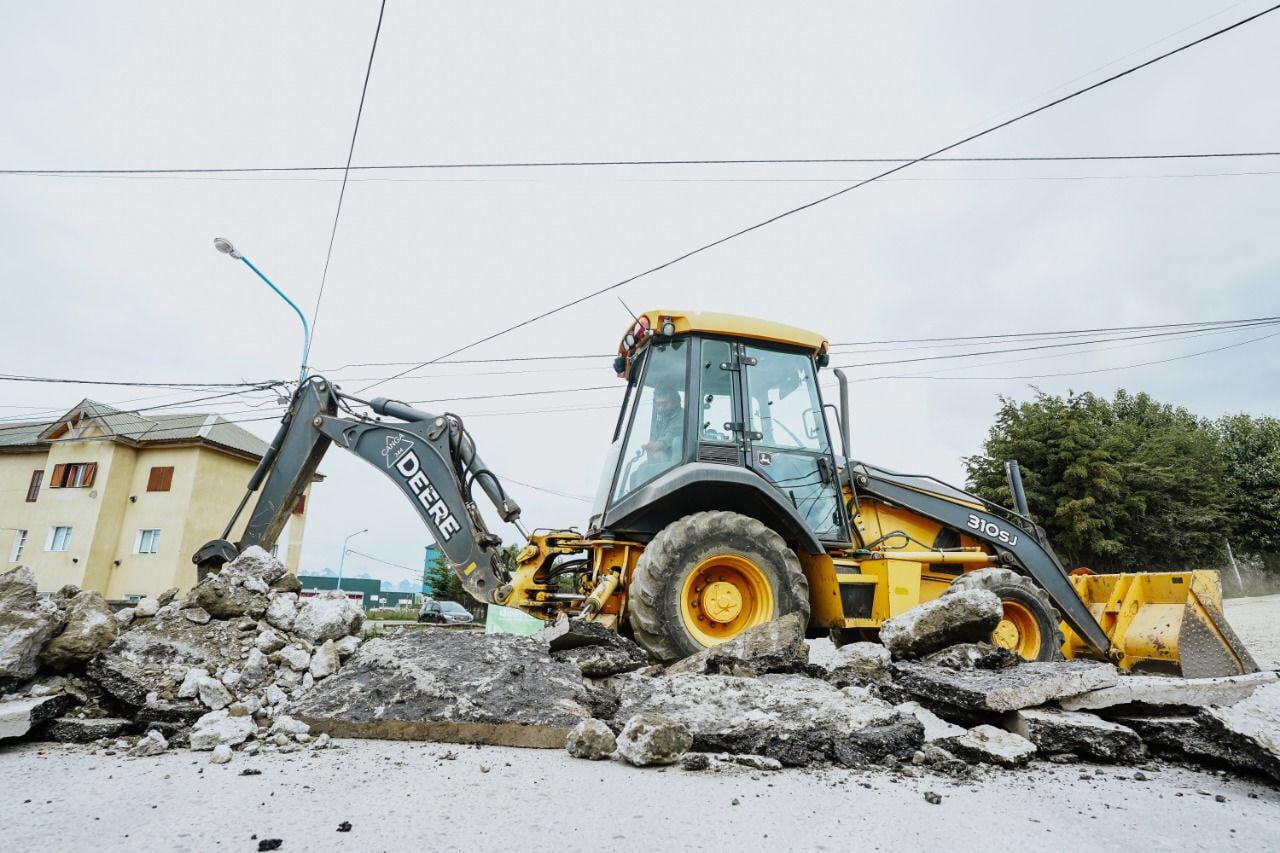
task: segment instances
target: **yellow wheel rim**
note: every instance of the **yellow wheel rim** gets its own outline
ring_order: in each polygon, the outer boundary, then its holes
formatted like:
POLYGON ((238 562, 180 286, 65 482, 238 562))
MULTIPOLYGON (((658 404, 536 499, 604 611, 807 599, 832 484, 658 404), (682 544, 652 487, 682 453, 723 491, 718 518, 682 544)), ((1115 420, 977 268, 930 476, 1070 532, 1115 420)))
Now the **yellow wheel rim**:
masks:
POLYGON ((750 560, 740 556, 727 554, 708 557, 693 567, 683 583, 681 598, 681 618, 687 630, 701 645, 709 647, 724 642, 751 627, 772 620, 775 607, 774 592, 764 572, 750 560))
POLYGON ((1034 660, 1038 657, 1043 640, 1039 625, 1031 611, 1021 603, 1009 600, 1003 601, 1003 618, 992 634, 992 642, 997 646, 1013 652, 1027 660, 1034 660))

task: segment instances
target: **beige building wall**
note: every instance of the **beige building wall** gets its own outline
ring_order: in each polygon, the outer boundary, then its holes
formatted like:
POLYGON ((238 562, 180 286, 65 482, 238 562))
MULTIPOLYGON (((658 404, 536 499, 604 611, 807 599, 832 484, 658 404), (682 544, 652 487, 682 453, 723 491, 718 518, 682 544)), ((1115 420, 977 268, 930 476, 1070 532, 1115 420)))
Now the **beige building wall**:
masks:
MULTIPOLYGON (((203 543, 218 536, 238 503, 256 463, 205 445, 138 447, 107 439, 89 429, 75 439, 55 440, 47 452, 0 453, 0 557, 6 570, 20 564, 34 568, 40 591, 53 591, 68 583, 98 591, 111 601, 156 594, 172 586, 185 593, 196 581, 196 568, 190 558, 203 543), (93 488, 48 488, 54 465, 96 461, 98 468, 93 488), (146 491, 152 467, 173 467, 171 489, 161 492, 146 491), (72 527, 69 548, 63 552, 46 551, 53 526, 72 527), (140 530, 160 530, 157 554, 137 554, 140 530), (36 503, 24 501, 32 470, 46 471, 36 503), (16 528, 29 531, 20 560, 10 561, 16 528)), ((306 514, 291 514, 277 550, 290 571, 297 572, 306 514)), ((241 535, 250 511, 246 508, 231 537, 234 542, 241 535)))

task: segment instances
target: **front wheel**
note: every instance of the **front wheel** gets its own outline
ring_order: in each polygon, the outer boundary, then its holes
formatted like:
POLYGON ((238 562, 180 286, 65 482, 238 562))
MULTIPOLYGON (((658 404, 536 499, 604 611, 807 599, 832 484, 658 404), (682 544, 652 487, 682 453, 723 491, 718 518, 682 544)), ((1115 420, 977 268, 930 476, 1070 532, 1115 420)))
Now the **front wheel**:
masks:
POLYGON ((957 578, 943 594, 958 590, 984 589, 994 593, 1002 602, 1003 618, 992 634, 991 640, 994 645, 1014 652, 1027 661, 1051 661, 1063 659, 1062 649, 1064 642, 1059 616, 1047 594, 1028 577, 1006 568, 987 568, 966 573, 957 578))
POLYGON ((653 657, 664 662, 678 660, 728 640, 752 627, 798 611, 807 623, 810 609, 807 581, 797 557, 778 534, 754 518, 726 511, 699 512, 676 520, 660 531, 643 551, 629 584, 629 621, 636 641, 653 657))

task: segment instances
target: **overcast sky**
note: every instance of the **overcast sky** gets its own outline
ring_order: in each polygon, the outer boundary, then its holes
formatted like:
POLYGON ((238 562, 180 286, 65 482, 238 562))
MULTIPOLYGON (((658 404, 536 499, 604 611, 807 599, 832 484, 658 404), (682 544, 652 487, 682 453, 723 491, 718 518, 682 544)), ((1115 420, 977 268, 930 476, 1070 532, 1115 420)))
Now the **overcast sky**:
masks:
MULTIPOLYGON (((493 161, 917 156, 1267 6, 1266 2, 620 3, 423 4, 389 0, 354 158, 356 165, 493 161)), ((1274 280, 1280 264, 1280 157, 1230 160, 1085 163, 922 164, 617 290, 636 311, 660 306, 752 314, 811 328, 839 342, 1231 319, 1280 313, 1274 280)), ((357 172, 348 187, 310 360, 351 391, 400 368, 349 363, 424 361, 872 173, 873 167, 850 164, 357 172)), ((228 236, 311 315, 316 301, 341 175, 73 178, 0 176, 1 371, 55 377, 212 382, 293 377, 302 346, 298 320, 249 270, 212 250, 212 237, 228 236)), ((7 4, 0 18, 0 168, 124 168, 339 165, 345 161, 378 9, 378 3, 121 3, 7 4)), ((925 372, 956 379, 883 379, 855 384, 854 455, 883 465, 962 481, 961 457, 978 450, 1003 393, 1141 390, 1209 417, 1236 411, 1278 415, 1280 337, 1164 364, 1074 377, 963 379, 1091 370, 1196 353, 1265 335, 1257 329, 1195 339, 1137 341, 1094 352, 1002 356, 850 371, 855 378, 925 372)), ((954 152, 975 155, 1178 153, 1280 150, 1280 12, 954 152)), ((490 466, 508 477, 571 495, 593 494, 621 388, 567 394, 422 404, 463 414, 490 466)), ((344 535, 368 527, 352 546, 389 562, 416 567, 429 538, 409 505, 375 470, 334 450, 311 502, 303 570, 336 565, 344 535)), ((409 400, 617 385, 606 359, 433 367, 378 391, 409 400)), ((466 358, 604 353, 614 350, 628 317, 610 293, 467 352, 466 358)), ((188 400, 194 392, 0 382, 1 418, 68 408, 84 396, 127 407, 188 400)), ((589 504, 511 484, 530 527, 584 525, 589 504)), ((262 396, 221 400, 213 408, 269 439, 279 410, 262 396)), ((411 574, 352 555, 346 569, 399 581, 411 574)), ((918 351, 851 355, 836 363, 922 355, 918 351)))

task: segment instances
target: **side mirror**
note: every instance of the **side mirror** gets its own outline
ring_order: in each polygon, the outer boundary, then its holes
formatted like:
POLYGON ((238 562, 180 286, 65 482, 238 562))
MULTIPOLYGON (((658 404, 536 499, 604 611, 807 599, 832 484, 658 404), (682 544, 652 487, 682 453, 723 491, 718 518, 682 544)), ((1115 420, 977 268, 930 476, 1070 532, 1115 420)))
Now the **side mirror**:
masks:
POLYGON ((812 440, 818 439, 821 433, 819 422, 819 414, 817 410, 811 409, 807 409, 803 414, 802 419, 804 426, 806 437, 812 440))

